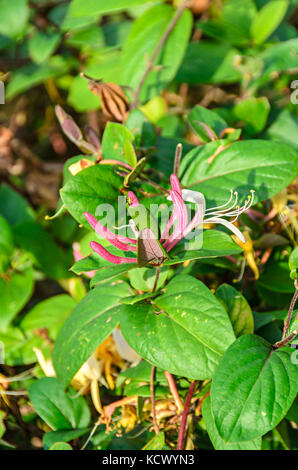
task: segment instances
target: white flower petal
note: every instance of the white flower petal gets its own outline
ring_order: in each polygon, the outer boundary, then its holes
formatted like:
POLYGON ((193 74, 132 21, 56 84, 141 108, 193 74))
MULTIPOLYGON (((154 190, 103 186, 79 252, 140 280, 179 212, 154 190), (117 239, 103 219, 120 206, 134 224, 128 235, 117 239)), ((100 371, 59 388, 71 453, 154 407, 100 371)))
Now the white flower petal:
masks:
POLYGON ((212 223, 221 224, 228 228, 231 232, 233 232, 244 244, 246 241, 246 240, 244 236, 241 232, 235 225, 228 221, 222 218, 218 217, 212 217, 207 219, 206 220, 205 218, 204 223, 212 223))
POLYGON ((124 337, 120 329, 119 328, 115 328, 112 333, 113 338, 115 342, 116 347, 119 354, 123 359, 134 364, 138 364, 142 358, 129 346, 124 337))

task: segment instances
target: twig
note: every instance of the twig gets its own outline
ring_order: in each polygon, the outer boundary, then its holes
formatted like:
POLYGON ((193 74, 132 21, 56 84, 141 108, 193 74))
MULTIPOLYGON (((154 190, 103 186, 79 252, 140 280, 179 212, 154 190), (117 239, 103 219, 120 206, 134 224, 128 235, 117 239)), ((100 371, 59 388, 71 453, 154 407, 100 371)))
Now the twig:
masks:
POLYGON ((171 373, 164 371, 164 374, 168 382, 169 388, 174 400, 176 406, 179 413, 182 412, 183 408, 183 404, 179 395, 174 379, 171 373))
POLYGON ((185 404, 180 427, 178 439, 177 450, 182 450, 183 448, 183 444, 185 435, 187 419, 188 414, 192 396, 194 392, 197 383, 197 379, 191 383, 191 384, 189 388, 185 402, 185 404))
POLYGON ((157 434, 160 432, 157 422, 156 415, 155 403, 154 394, 154 383, 156 368, 155 366, 152 366, 151 370, 150 387, 151 404, 153 420, 153 424, 156 435, 157 434))
POLYGON ((131 109, 133 109, 138 105, 140 92, 145 82, 147 77, 154 65, 155 61, 157 58, 168 38, 175 26, 184 11, 191 2, 187 0, 180 5, 170 23, 167 29, 157 45, 147 66, 141 78, 138 86, 134 94, 133 100, 131 105, 131 109))
POLYGON ((286 338, 290 323, 293 310, 298 297, 298 283, 295 279, 295 289, 296 289, 294 294, 290 305, 286 322, 284 328, 282 338, 283 341, 286 338))
POLYGON ((160 267, 159 265, 156 269, 156 273, 154 285, 152 291, 153 294, 156 291, 158 283, 160 272, 160 267))

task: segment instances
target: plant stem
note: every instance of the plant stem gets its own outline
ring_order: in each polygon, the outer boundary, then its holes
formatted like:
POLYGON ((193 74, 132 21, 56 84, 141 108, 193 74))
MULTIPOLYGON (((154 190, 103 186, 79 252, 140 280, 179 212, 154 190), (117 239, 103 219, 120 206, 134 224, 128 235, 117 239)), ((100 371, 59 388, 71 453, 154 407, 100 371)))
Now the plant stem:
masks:
POLYGON ((169 388, 174 400, 176 406, 179 413, 182 412, 183 408, 183 404, 179 395, 174 379, 171 373, 164 371, 164 374, 168 382, 169 388))
POLYGON ((191 384, 188 391, 183 412, 179 434, 178 439, 177 450, 182 450, 185 436, 186 427, 188 414, 191 401, 197 382, 197 380, 196 380, 191 383, 191 384))
POLYGON ((160 432, 157 422, 156 415, 155 403, 154 394, 154 383, 156 368, 155 366, 152 366, 151 371, 150 388, 151 404, 153 420, 153 424, 156 435, 157 434, 160 432))
POLYGON ((290 305, 286 322, 284 328, 282 338, 283 341, 286 338, 290 323, 293 310, 298 297, 298 283, 295 279, 295 289, 296 289, 294 294, 290 305))
POLYGON ((141 78, 138 86, 134 94, 133 100, 131 106, 131 110, 137 107, 139 100, 139 96, 142 88, 150 72, 154 65, 155 61, 157 58, 168 38, 185 9, 191 2, 187 0, 180 5, 170 23, 167 29, 157 45, 147 66, 141 78))

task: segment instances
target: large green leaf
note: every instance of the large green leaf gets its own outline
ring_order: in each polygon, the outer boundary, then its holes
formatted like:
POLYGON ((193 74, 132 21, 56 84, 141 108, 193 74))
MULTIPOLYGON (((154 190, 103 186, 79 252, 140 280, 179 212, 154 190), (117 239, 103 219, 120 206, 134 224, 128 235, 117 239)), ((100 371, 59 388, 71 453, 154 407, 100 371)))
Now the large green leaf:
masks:
POLYGON ((183 185, 202 192, 209 203, 222 203, 227 201, 231 189, 238 192, 242 201, 246 198, 251 189, 255 189, 255 202, 270 198, 292 182, 298 172, 298 154, 294 149, 282 143, 259 140, 248 140, 233 143, 214 158, 211 164, 207 163, 208 157, 214 153, 214 142, 210 143, 191 151, 182 162, 180 170, 183 185))
POLYGON ((226 309, 230 317, 236 337, 245 334, 254 333, 254 318, 250 307, 247 301, 243 295, 232 286, 227 284, 223 284, 216 290, 216 296, 222 303, 226 309))
POLYGON ((259 437, 253 440, 240 442, 231 443, 227 443, 221 438, 215 425, 214 418, 211 407, 211 400, 209 395, 204 401, 202 409, 202 413, 210 439, 216 451, 217 450, 261 450, 262 439, 259 437))
POLYGON ((100 204, 111 204, 115 209, 122 182, 121 178, 114 172, 114 170, 106 165, 96 165, 87 168, 76 175, 67 182, 60 191, 61 197, 67 209, 74 218, 80 223, 89 228, 90 227, 84 216, 84 212, 86 211, 96 216, 96 210, 100 204))
POLYGON ((291 351, 290 347, 274 350, 268 342, 262 338, 255 335, 244 335, 237 339, 226 352, 215 374, 211 388, 211 404, 216 426, 220 436, 227 443, 251 440, 263 435, 277 425, 286 414, 298 392, 298 371, 297 366, 291 362, 291 351))
MULTIPOLYGON (((123 74, 122 77, 124 83, 135 89, 136 89, 148 65, 148 61, 151 57, 157 45, 166 31, 176 11, 170 5, 157 5, 148 10, 140 17, 135 22, 123 46, 122 63, 123 74)), ((140 97, 143 102, 159 94, 169 81, 173 79, 182 60, 186 49, 192 25, 192 17, 190 11, 185 10, 170 34, 155 63, 156 67, 150 72, 143 86, 140 97)))
POLYGON ((29 389, 29 397, 35 409, 41 418, 54 430, 59 430, 81 428, 88 426, 90 421, 90 411, 83 397, 77 396, 76 398, 70 397, 76 393, 72 388, 69 394, 65 393, 62 385, 55 377, 44 377, 34 382, 29 389))
POLYGON ((0 330, 5 330, 15 316, 24 306, 31 296, 33 289, 33 273, 31 268, 30 268, 22 272, 14 272, 9 277, 4 279, 0 278, 0 330))
POLYGON ((119 321, 119 316, 123 308, 120 304, 122 298, 130 294, 129 287, 125 284, 114 286, 99 286, 90 291, 80 303, 74 309, 60 331, 56 341, 53 353, 53 360, 55 369, 58 377, 63 385, 67 385, 75 374, 83 364, 91 355, 99 344, 101 344, 117 325, 119 321))
POLYGON ((212 377, 225 351, 235 338, 231 324, 225 310, 206 286, 200 281, 187 275, 177 275, 168 285, 164 294, 150 301, 154 305, 138 303, 132 306, 126 306, 125 311, 121 316, 120 323, 122 332, 130 346, 140 355, 151 363, 167 371, 190 378, 203 380, 212 377))

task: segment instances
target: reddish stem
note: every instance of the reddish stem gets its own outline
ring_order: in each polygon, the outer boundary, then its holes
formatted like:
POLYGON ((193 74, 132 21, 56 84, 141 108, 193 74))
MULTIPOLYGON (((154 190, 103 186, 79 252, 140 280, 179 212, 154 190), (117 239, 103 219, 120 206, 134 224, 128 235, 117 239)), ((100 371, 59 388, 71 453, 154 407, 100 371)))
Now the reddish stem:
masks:
POLYGON ((157 435, 160 431, 157 422, 155 405, 154 390, 154 383, 156 368, 155 366, 152 366, 151 371, 150 389, 151 401, 152 415, 153 419, 153 423, 154 429, 157 435))
POLYGON ((295 289, 296 289, 294 294, 290 305, 286 322, 284 328, 282 339, 283 340, 286 338, 287 334, 290 324, 292 313, 294 309, 294 307, 298 297, 298 283, 296 280, 295 282, 295 289))
POLYGON ((188 414, 191 401, 196 385, 198 381, 196 380, 191 383, 191 384, 189 388, 185 402, 185 404, 181 422, 178 439, 177 450, 183 450, 183 446, 186 428, 188 414))
POLYGON ((179 395, 174 379, 171 373, 164 371, 164 374, 168 382, 169 388, 174 400, 176 406, 179 413, 183 410, 183 404, 179 395))

